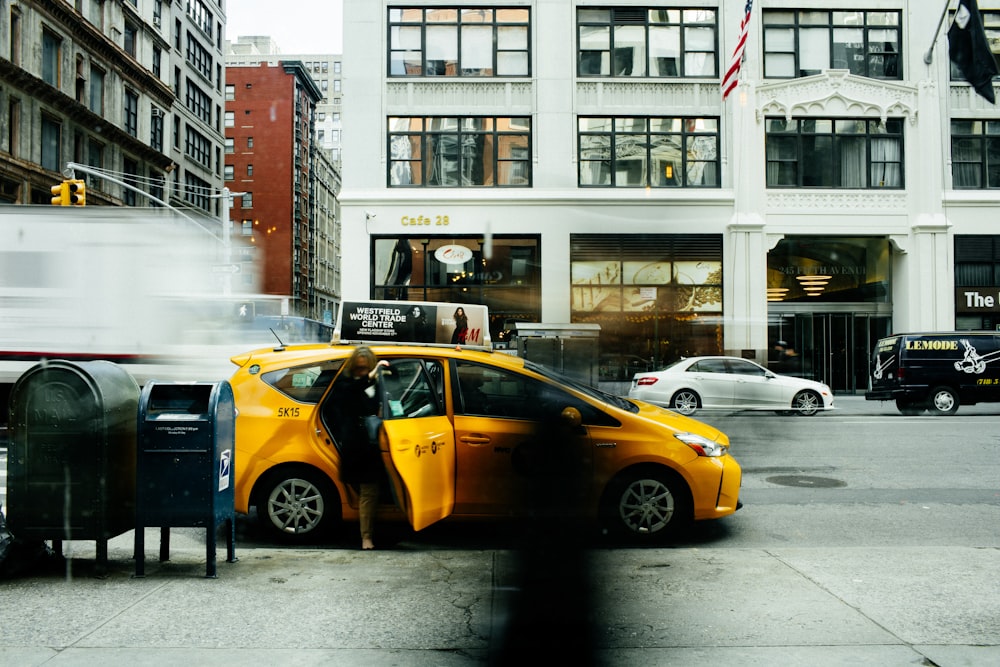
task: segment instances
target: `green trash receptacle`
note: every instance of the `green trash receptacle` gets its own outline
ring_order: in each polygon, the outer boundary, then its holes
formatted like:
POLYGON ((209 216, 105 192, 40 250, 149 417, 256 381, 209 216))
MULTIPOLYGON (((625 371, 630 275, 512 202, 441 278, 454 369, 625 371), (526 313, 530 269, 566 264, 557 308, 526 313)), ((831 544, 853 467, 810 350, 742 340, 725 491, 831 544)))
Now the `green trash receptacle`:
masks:
POLYGON ((13 386, 9 403, 7 520, 11 533, 20 539, 52 540, 54 550, 60 553, 62 540, 96 540, 98 568, 107 566, 107 541, 134 527, 135 508, 136 414, 140 391, 133 377, 119 365, 106 361, 78 362, 55 360, 37 364, 24 373, 13 386))
POLYGON ((168 382, 150 381, 143 388, 139 403, 137 424, 135 544, 136 577, 144 576, 144 527, 161 527, 160 560, 169 560, 169 527, 206 527, 206 577, 216 577, 216 533, 220 525, 226 526, 228 562, 236 562, 234 550, 235 528, 233 461, 235 430, 235 409, 232 389, 228 382, 168 382))

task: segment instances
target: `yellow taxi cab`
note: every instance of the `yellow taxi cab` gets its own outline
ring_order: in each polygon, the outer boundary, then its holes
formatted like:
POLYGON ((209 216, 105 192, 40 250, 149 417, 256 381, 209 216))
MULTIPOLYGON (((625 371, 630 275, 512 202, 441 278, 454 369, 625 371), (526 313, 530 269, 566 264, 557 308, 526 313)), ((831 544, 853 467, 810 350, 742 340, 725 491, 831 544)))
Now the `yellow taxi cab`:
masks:
MULTIPOLYGON (((739 506, 741 468, 729 452, 728 436, 707 424, 643 402, 610 395, 527 360, 499 352, 452 345, 386 343, 368 345, 379 359, 387 362, 376 385, 381 408, 380 447, 391 494, 382 511, 401 511, 416 531, 447 517, 474 519, 514 517, 533 510, 531 498, 547 480, 572 470, 581 515, 616 535, 650 541, 665 538, 692 520, 715 519, 734 513, 739 506)), ((269 532, 293 541, 314 540, 343 521, 357 520, 358 496, 353 488, 340 482, 338 448, 324 419, 324 403, 334 380, 356 344, 287 346, 257 350, 232 358, 239 368, 230 379, 238 412, 234 462, 236 511, 248 514, 253 507, 269 532)))

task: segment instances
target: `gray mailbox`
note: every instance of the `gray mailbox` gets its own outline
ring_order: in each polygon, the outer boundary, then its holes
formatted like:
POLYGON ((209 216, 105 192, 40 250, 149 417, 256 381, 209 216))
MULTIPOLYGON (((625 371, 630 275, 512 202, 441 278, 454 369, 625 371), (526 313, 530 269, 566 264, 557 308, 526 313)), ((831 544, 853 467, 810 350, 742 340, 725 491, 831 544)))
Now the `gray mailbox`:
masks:
POLYGON ((107 565, 109 539, 134 528, 136 413, 140 390, 136 382, 122 367, 107 361, 74 362, 55 360, 38 364, 24 373, 13 387, 9 404, 9 435, 7 519, 11 533, 22 539, 52 540, 54 549, 61 553, 61 540, 96 540, 99 571, 107 565))
POLYGON ((591 323, 531 323, 515 322, 518 356, 539 363, 580 381, 596 387, 598 383, 600 325, 591 323))
POLYGON ((169 555, 169 526, 206 527, 206 577, 216 577, 216 527, 224 523, 227 530, 228 563, 236 560, 234 550, 235 528, 233 461, 235 429, 235 411, 232 389, 228 382, 163 383, 151 380, 144 388, 139 402, 138 421, 138 447, 136 463, 136 499, 135 540, 136 576, 144 576, 144 527, 161 527, 160 560, 167 560, 169 555))

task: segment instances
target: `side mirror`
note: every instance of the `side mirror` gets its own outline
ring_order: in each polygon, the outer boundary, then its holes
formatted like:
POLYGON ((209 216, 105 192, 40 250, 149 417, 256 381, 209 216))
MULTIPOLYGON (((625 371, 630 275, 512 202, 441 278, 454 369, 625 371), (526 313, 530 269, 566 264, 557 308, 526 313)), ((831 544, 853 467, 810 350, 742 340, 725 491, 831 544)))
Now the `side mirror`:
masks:
POLYGON ((561 420, 567 425, 573 428, 579 427, 582 423, 582 416, 579 410, 573 407, 567 407, 562 410, 560 416, 561 420))
POLYGON ((768 379, 773 379, 777 377, 777 374, 769 370, 768 369, 765 373, 765 378, 768 379))

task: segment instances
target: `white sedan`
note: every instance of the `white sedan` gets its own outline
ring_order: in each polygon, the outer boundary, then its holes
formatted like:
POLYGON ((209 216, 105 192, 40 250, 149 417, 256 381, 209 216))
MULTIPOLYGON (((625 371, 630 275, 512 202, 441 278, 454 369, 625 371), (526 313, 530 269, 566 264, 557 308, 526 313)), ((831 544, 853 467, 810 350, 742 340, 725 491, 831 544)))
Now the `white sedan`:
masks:
POLYGON ((833 407, 834 398, 831 390, 826 384, 790 376, 779 375, 751 361, 737 357, 719 356, 706 356, 682 359, 659 371, 635 373, 627 397, 668 408, 685 415, 690 415, 698 409, 718 408, 772 410, 808 416, 833 407))

